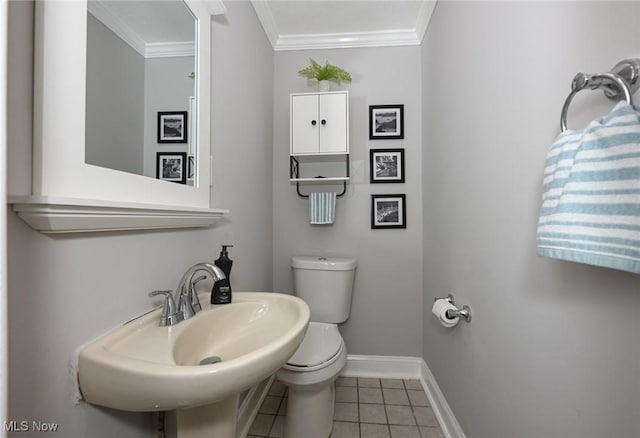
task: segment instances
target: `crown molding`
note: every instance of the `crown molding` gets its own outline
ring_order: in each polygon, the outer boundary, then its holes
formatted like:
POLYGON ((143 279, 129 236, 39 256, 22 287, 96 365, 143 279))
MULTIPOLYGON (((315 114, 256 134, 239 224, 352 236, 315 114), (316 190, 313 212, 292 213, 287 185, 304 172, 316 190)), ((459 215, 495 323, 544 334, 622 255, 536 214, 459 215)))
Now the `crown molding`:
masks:
POLYGON ((278 43, 280 36, 277 30, 277 25, 267 1, 259 0, 251 0, 252 5, 267 37, 274 49, 278 43))
POLYGON ((434 10, 437 0, 423 2, 416 19, 415 29, 399 29, 383 31, 312 34, 281 34, 267 1, 261 0, 250 0, 253 6, 257 16, 274 51, 325 49, 398 46, 420 45, 422 41, 434 10))
POLYGON ((181 57, 188 56, 195 56, 195 50, 196 44, 194 40, 189 42, 177 42, 147 43, 145 46, 145 52, 143 56, 146 58, 181 57))
POLYGON ((396 46, 419 45, 420 41, 415 30, 395 30, 393 31, 357 32, 326 34, 290 35, 280 35, 274 48, 275 51, 322 49, 349 48, 375 47, 396 46))
POLYGON ((436 5, 437 0, 432 1, 427 1, 423 2, 417 17, 416 24, 416 35, 419 42, 421 43, 425 35, 436 5))
MULTIPOLYGON (((144 58, 182 57, 185 56, 195 56, 196 41, 147 43, 129 26, 105 7, 102 2, 96 1, 88 2, 88 11, 123 41, 144 58)), ((224 5, 220 2, 218 2, 223 9, 224 5)))

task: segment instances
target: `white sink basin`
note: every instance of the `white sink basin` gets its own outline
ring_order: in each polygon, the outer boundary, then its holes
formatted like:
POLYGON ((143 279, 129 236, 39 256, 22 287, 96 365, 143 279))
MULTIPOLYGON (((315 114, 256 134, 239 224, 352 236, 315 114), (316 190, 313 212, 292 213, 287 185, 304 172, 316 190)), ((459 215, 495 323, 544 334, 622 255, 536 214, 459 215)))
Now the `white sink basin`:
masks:
POLYGON ((299 298, 278 293, 234 292, 232 304, 210 305, 208 293, 200 297, 203 310, 194 317, 170 327, 159 327, 160 308, 127 323, 89 344, 80 351, 78 361, 80 389, 86 401, 94 404, 127 411, 166 411, 210 404, 228 399, 273 374, 288 360, 302 341, 310 316, 308 306, 299 298), (200 361, 212 356, 218 356, 222 362, 199 366, 200 361))

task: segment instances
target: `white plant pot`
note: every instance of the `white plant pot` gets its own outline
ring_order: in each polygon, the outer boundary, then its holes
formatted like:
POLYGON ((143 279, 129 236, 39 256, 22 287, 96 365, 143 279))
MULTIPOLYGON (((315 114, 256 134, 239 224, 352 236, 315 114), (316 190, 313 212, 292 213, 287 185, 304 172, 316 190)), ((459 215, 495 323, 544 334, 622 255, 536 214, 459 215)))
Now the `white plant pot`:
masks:
POLYGON ((322 92, 330 91, 330 81, 326 80, 322 80, 318 81, 318 89, 321 93, 322 92))

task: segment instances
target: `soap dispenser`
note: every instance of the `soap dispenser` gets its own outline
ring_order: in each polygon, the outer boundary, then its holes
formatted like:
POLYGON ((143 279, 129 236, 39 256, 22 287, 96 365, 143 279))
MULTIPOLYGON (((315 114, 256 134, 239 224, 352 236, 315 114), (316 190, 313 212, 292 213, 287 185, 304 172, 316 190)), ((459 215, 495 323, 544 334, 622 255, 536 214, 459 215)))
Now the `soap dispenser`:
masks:
POLYGON ((227 304, 232 302, 232 291, 230 281, 230 274, 233 262, 229 257, 228 254, 227 248, 234 246, 232 245, 222 245, 222 250, 218 259, 214 260, 214 264, 222 270, 226 277, 225 279, 215 282, 213 286, 211 297, 211 304, 227 304))

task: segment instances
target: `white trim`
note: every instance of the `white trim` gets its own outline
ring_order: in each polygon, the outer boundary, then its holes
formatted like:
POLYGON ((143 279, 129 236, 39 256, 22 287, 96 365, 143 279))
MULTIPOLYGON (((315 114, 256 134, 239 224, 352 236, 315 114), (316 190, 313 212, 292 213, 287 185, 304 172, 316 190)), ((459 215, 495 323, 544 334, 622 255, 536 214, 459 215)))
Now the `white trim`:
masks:
POLYGON ((196 41, 164 42, 147 43, 141 38, 137 32, 115 15, 99 1, 92 1, 87 3, 88 10, 91 14, 128 45, 144 58, 182 57, 191 56, 195 56, 196 41))
POLYGON ((145 51, 143 56, 147 58, 184 57, 196 55, 195 51, 196 45, 196 41, 185 41, 183 42, 169 42, 147 43, 145 45, 145 51))
POLYGON ((322 34, 317 34, 279 35, 274 46, 274 51, 302 50, 319 49, 349 48, 420 45, 420 41, 416 32, 414 29, 399 29, 399 30, 364 32, 353 32, 322 34))
POLYGON ((436 5, 436 0, 432 1, 427 1, 423 2, 421 7, 419 11, 416 23, 416 35, 420 45, 423 40, 425 35, 436 5))
POLYGON ((99 1, 88 1, 87 6, 88 12, 91 14, 127 44, 142 56, 145 57, 145 41, 140 37, 138 33, 133 30, 118 17, 108 9, 99 1))
POLYGON ((459 424, 426 363, 421 357, 388 356, 354 355, 347 355, 347 363, 341 372, 341 376, 350 377, 367 377, 417 379, 420 381, 443 432, 445 438, 466 438, 464 432, 459 424))
POLYGON ((437 0, 423 2, 417 15, 415 29, 400 29, 381 31, 310 34, 281 34, 268 2, 264 0, 251 0, 252 5, 269 41, 274 51, 349 48, 397 46, 420 45, 423 39, 435 7, 437 0))
POLYGON ((445 438, 464 438, 466 437, 462 429, 439 387, 433 375, 424 360, 422 360, 421 373, 420 381, 425 391, 443 432, 445 438))
POLYGON ((267 4, 267 2, 262 0, 251 0, 252 5, 267 37, 270 42, 272 47, 275 48, 278 42, 279 36, 276 23, 270 8, 267 4))
POLYGON ((95 232, 152 229, 205 227, 209 226, 226 214, 229 210, 217 209, 173 207, 80 199, 58 198, 43 196, 28 196, 24 197, 10 197, 9 200, 18 216, 34 229, 43 233, 62 233, 95 232))
POLYGON ((424 362, 422 358, 415 357, 358 355, 347 355, 347 363, 340 374, 349 377, 373 377, 392 378, 417 379, 420 377, 421 363, 424 362))

